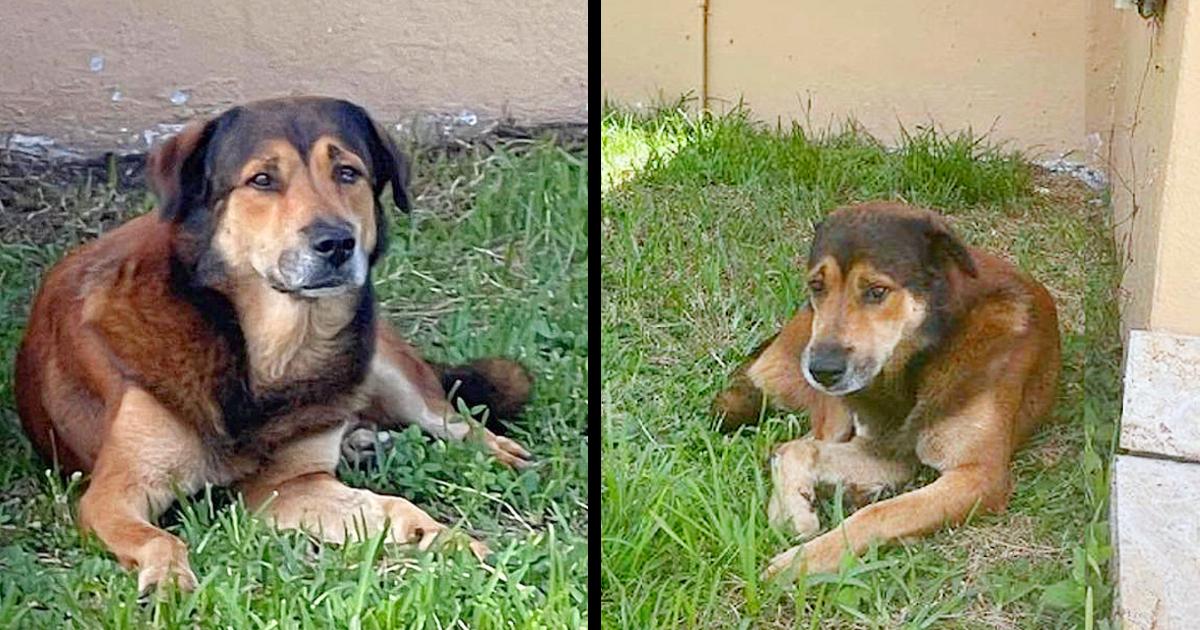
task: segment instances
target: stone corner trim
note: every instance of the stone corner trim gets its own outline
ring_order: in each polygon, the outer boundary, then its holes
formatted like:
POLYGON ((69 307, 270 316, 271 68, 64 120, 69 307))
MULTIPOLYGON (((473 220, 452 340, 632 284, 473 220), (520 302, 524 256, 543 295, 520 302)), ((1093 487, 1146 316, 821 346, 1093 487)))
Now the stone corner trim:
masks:
POLYGON ((1200 536, 1200 464, 1118 454, 1114 463, 1111 523, 1115 547, 1114 580, 1117 595, 1113 613, 1124 628, 1196 628, 1200 613, 1200 536))
POLYGON ((1124 395, 1119 444, 1122 450, 1196 462, 1200 462, 1200 338, 1161 332, 1132 330, 1129 337, 1125 364, 1124 395))

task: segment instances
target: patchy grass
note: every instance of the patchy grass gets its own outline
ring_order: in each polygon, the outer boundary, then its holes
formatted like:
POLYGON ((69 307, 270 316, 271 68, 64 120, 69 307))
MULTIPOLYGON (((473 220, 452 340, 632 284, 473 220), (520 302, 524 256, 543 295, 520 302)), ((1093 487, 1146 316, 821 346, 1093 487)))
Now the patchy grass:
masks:
MULTIPOLYGON (((478 534, 496 551, 489 569, 462 551, 424 553, 367 543, 316 548, 303 535, 275 533, 251 516, 230 492, 216 491, 183 501, 163 522, 190 545, 192 565, 203 583, 197 592, 137 602, 136 579, 95 542, 80 538, 73 519, 83 481, 66 482, 42 469, 20 431, 13 408, 11 368, 0 371, 0 627, 45 628, 237 627, 323 628, 576 627, 586 625, 588 535, 587 340, 588 179, 586 150, 569 151, 546 142, 518 142, 490 150, 472 149, 419 154, 414 161, 415 208, 411 217, 393 213, 392 248, 375 275, 383 313, 432 358, 451 361, 498 353, 522 360, 536 374, 535 400, 515 435, 534 452, 540 465, 520 475, 499 465, 472 446, 429 440, 413 428, 397 435, 396 446, 373 470, 341 472, 351 484, 406 496, 438 517, 478 534)), ((68 247, 149 208, 152 202, 137 182, 139 165, 122 163, 68 174, 42 172, 0 159, 0 231, 0 359, 10 366, 38 277, 68 247)))
MULTIPOLYGON (((640 117, 609 107, 602 121, 602 247, 601 614, 605 627, 969 627, 994 628, 1105 627, 1111 604, 1107 567, 1107 475, 1118 408, 1119 342, 1113 295, 1115 268, 1104 201, 1074 181, 1057 178, 978 138, 915 130, 892 150, 853 128, 815 135, 800 128, 767 129, 749 122, 743 111, 720 117, 698 117, 671 110, 640 117), (942 209, 968 242, 1002 252, 1047 285, 1059 304, 1065 361, 1056 416, 1015 458, 1016 488, 1007 514, 981 517, 913 544, 873 549, 839 576, 811 576, 791 591, 758 581, 759 570, 790 543, 765 523, 769 478, 764 467, 770 448, 807 430, 804 414, 774 414, 759 426, 726 437, 714 432, 708 406, 732 368, 791 315, 806 297, 800 262, 817 220, 838 204, 889 197, 942 209)), ((841 507, 829 499, 822 511, 836 517, 841 507)))

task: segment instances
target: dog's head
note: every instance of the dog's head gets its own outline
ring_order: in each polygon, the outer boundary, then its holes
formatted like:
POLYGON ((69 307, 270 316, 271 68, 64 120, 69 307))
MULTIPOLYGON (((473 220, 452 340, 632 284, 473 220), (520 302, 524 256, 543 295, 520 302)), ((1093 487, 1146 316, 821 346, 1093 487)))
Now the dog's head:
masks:
POLYGON ((813 318, 811 337, 801 357, 804 376, 813 387, 832 395, 847 395, 866 388, 889 366, 898 367, 933 342, 944 323, 949 273, 956 268, 969 276, 978 275, 970 253, 937 213, 896 203, 875 203, 839 209, 826 218, 816 231, 807 264, 807 275, 813 318))
POLYGON ((255 282, 298 298, 313 299, 355 292, 368 281, 369 267, 385 248, 386 224, 379 198, 389 184, 396 207, 407 211, 408 164, 389 136, 361 107, 343 100, 309 97, 267 100, 236 107, 212 119, 193 123, 152 152, 147 172, 159 200, 161 218, 176 223, 176 254, 191 271, 193 283, 212 288, 244 287, 255 282))

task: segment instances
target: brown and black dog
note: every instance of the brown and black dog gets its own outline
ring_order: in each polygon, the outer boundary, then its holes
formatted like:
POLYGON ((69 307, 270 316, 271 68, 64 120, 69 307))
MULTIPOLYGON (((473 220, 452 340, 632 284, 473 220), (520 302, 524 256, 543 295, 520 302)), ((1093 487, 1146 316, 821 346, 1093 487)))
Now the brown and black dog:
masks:
POLYGON ((877 202, 837 209, 817 228, 806 266, 810 302, 738 370, 713 404, 727 430, 756 420, 765 405, 811 411, 812 434, 777 447, 771 459, 773 489, 768 508, 769 522, 807 539, 821 529, 814 506, 815 486, 841 483, 859 505, 909 481, 921 463, 941 473, 931 485, 858 509, 838 528, 772 558, 764 576, 797 570, 813 573, 836 572, 843 552, 860 553, 873 542, 908 539, 964 520, 977 507, 993 512, 1004 510, 1011 491, 1009 462, 1015 450, 1054 406, 1060 363, 1060 344, 1055 304, 1044 287, 999 257, 965 246, 938 214, 898 203, 877 202))
MULTIPOLYGON (((251 509, 260 510, 279 527, 302 529, 330 543, 376 533, 390 525, 389 541, 429 546, 444 527, 408 500, 344 486, 333 476, 346 430, 365 419, 385 427, 414 423, 439 438, 460 440, 473 433, 506 465, 525 466, 530 454, 517 443, 467 421, 453 411, 441 379, 462 380, 459 392, 469 405, 486 404, 498 415, 515 415, 529 397, 530 377, 517 363, 496 358, 439 373, 376 314, 369 272, 385 249, 385 213, 379 197, 389 185, 396 206, 407 211, 408 164, 385 131, 359 106, 340 100, 312 97, 262 101, 234 108, 210 120, 193 123, 151 153, 147 175, 161 202, 156 212, 135 219, 70 253, 47 274, 36 298, 16 365, 16 399, 23 426, 38 452, 62 470, 92 473, 79 507, 80 527, 97 535, 125 566, 138 568, 140 590, 174 580, 185 590, 196 586, 184 543, 154 524, 179 493, 191 494, 209 484, 236 486, 251 509)), ((487 547, 472 540, 471 549, 482 558, 487 547)))

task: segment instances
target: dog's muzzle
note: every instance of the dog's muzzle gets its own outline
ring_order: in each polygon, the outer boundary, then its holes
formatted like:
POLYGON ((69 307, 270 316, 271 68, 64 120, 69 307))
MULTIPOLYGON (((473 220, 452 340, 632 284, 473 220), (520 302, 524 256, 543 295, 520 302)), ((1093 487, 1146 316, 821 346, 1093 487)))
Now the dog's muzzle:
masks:
POLYGON ((869 384, 877 371, 870 366, 859 365, 853 360, 853 356, 848 348, 835 344, 823 343, 808 346, 801 357, 802 371, 807 382, 817 390, 827 394, 837 396, 849 394, 864 388, 869 384))
POLYGON ((348 223, 319 220, 304 230, 309 246, 287 250, 281 255, 277 267, 277 277, 273 283, 277 290, 313 298, 335 295, 362 287, 366 280, 367 270, 366 255, 355 238, 352 227, 348 223))

